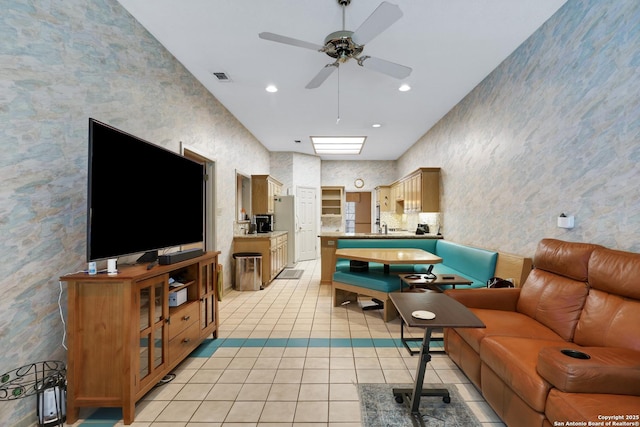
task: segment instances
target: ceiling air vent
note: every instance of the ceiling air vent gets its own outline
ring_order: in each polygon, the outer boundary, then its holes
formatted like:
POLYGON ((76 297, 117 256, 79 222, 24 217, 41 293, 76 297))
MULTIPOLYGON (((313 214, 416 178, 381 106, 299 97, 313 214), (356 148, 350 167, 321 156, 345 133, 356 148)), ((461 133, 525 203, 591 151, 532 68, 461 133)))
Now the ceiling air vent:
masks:
POLYGON ((212 74, 221 82, 231 82, 231 80, 226 73, 222 72, 213 72, 212 74))

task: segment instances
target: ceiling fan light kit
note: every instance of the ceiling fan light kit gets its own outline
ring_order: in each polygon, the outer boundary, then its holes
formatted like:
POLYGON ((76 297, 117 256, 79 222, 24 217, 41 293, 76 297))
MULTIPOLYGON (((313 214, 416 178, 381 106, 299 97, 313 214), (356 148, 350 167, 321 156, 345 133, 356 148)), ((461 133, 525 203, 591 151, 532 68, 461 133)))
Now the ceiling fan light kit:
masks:
POLYGON ((268 32, 259 33, 259 37, 263 39, 322 52, 335 59, 335 62, 325 65, 315 77, 305 87, 311 89, 319 87, 341 64, 346 62, 350 59, 354 59, 358 65, 371 70, 385 74, 398 79, 403 79, 409 76, 412 68, 367 55, 361 56, 366 43, 372 40, 403 16, 399 6, 383 1, 361 25, 356 31, 349 31, 345 29, 345 8, 350 4, 352 0, 336 0, 342 8, 342 30, 332 32, 326 37, 322 46, 304 41, 268 32))

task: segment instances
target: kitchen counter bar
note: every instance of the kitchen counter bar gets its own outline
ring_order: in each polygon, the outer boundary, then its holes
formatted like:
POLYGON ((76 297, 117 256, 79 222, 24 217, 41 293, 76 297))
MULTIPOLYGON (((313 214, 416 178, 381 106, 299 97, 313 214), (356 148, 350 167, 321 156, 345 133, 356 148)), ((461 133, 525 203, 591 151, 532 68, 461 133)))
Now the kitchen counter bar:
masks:
POLYGON ((272 231, 274 232, 264 233, 242 234, 233 235, 234 239, 263 239, 277 237, 282 235, 287 234, 287 231, 272 231))
POLYGON ((417 235, 408 231, 402 232, 395 231, 388 234, 370 233, 352 233, 330 232, 324 232, 319 235, 321 239, 325 238, 332 239, 443 239, 442 235, 429 234, 417 235))
POLYGON ((337 245, 337 240, 342 239, 433 239, 443 239, 442 235, 429 234, 417 235, 408 231, 404 232, 395 231, 388 234, 366 233, 352 233, 330 232, 324 232, 319 235, 321 243, 321 284, 331 285, 336 262, 335 256, 335 252, 337 245))

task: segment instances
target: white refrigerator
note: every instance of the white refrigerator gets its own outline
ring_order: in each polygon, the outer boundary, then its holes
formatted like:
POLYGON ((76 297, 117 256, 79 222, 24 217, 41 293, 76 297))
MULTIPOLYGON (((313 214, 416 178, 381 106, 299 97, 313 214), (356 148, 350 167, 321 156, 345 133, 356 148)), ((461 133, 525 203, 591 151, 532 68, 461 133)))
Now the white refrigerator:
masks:
POLYGON ((297 221, 295 199, 294 195, 288 195, 284 196, 276 196, 274 200, 274 231, 287 231, 288 233, 287 247, 288 251, 288 257, 287 268, 293 268, 296 264, 296 241, 297 221))

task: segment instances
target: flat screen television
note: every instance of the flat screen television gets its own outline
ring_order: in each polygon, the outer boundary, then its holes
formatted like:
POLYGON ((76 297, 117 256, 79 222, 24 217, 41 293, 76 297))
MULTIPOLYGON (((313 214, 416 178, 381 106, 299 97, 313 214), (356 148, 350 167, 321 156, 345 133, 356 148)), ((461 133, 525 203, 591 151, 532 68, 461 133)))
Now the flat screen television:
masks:
MULTIPOLYGON (((204 241, 204 166, 173 152, 90 118, 89 124, 88 177, 87 261, 93 261, 145 252, 154 253, 161 249, 204 241)), ((150 260, 148 255, 143 261, 150 260)))

